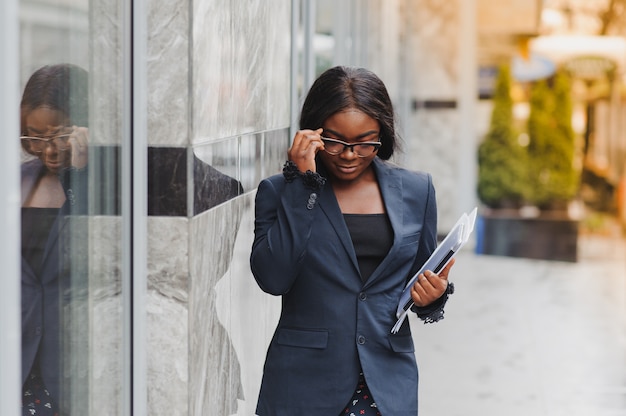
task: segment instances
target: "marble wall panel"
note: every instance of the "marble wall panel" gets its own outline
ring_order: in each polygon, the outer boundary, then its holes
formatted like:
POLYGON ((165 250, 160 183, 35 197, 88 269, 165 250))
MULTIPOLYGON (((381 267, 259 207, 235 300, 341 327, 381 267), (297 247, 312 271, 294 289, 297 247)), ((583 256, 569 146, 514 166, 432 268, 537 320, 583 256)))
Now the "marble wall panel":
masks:
POLYGON ((290 1, 284 0, 233 2, 227 0, 205 1, 197 0, 193 2, 192 23, 193 43, 191 60, 193 68, 192 82, 193 100, 192 108, 193 142, 197 143, 247 133, 289 126, 290 118, 289 109, 290 39, 290 1))
POLYGON ((152 146, 183 146, 188 143, 189 127, 189 75, 191 71, 189 64, 189 2, 185 0, 154 0, 147 2, 148 12, 147 20, 148 28, 147 84, 148 104, 147 112, 148 126, 148 144, 152 146))
POLYGON ((101 296, 92 296, 90 308, 91 325, 90 346, 90 364, 91 378, 89 386, 90 390, 98 394, 90 394, 91 404, 91 411, 94 416, 107 416, 123 414, 122 408, 123 388, 123 349, 122 336, 123 300, 120 293, 101 296))
POLYGON ((400 6, 403 0, 367 0, 368 13, 367 40, 367 67, 376 73, 386 85, 388 92, 394 103, 398 101, 398 96, 407 86, 401 84, 403 78, 398 75, 402 72, 401 48, 402 32, 404 28, 402 24, 404 18, 400 6))
POLYGON ((194 199, 196 207, 194 212, 196 215, 207 209, 220 204, 245 192, 241 180, 241 137, 234 137, 193 147, 193 155, 196 167, 194 199))
MULTIPOLYGON (((445 233, 454 225, 458 216, 459 192, 459 155, 449 149, 459 149, 463 138, 459 134, 460 113, 457 104, 459 93, 459 55, 460 21, 458 2, 441 2, 429 0, 419 0, 411 3, 407 10, 408 15, 407 46, 413 52, 405 56, 408 70, 407 85, 410 92, 409 102, 419 104, 404 113, 406 118, 405 142, 406 153, 402 156, 403 164, 432 174, 437 193, 440 232, 445 233)), ((467 155, 468 158, 475 159, 475 155, 467 155)), ((465 70, 478 71, 476 67, 465 70)))
POLYGON ((246 193, 192 218, 191 223, 190 256, 191 279, 190 308, 190 362, 200 364, 190 367, 190 415, 206 414, 208 408, 217 414, 253 415, 260 384, 265 353, 280 311, 280 298, 265 295, 255 283, 250 271, 249 258, 253 238, 254 204, 255 189, 262 178, 280 172, 285 159, 288 142, 288 128, 258 134, 244 135, 236 140, 227 140, 196 148, 199 154, 204 152, 204 159, 222 172, 238 176, 246 193), (238 174, 233 161, 221 156, 235 153, 238 145, 238 174))
MULTIPOLYGON (((412 29, 410 47, 411 52, 409 66, 413 70, 410 87, 418 100, 427 100, 456 99, 458 84, 458 42, 460 26, 458 12, 459 8, 456 1, 445 2, 429 0, 419 0, 412 2, 411 7, 407 10, 410 15, 410 25, 412 29)), ((466 69, 476 71, 476 67, 466 69)))
POLYGON ((189 390, 189 369, 191 364, 189 358, 188 304, 164 295, 159 291, 149 289, 146 298, 146 332, 147 344, 146 357, 148 388, 147 397, 148 415, 188 416, 189 390))
MULTIPOLYGON (((149 2, 148 29, 148 54, 147 58, 148 78, 148 143, 156 145, 180 145, 188 142, 189 94, 189 61, 188 57, 189 27, 188 2, 179 0, 173 2, 161 0, 149 2)), ((93 59, 88 68, 91 74, 91 138, 93 144, 119 144, 121 140, 122 109, 124 96, 123 59, 124 38, 123 33, 123 21, 124 3, 118 0, 104 0, 89 3, 90 45, 90 55, 93 59)))
MULTIPOLYGON (((189 415, 199 415, 211 414, 229 415, 237 411, 238 401, 244 399, 239 360, 227 330, 219 320, 216 311, 216 284, 228 271, 233 261, 234 246, 242 218, 243 197, 230 200, 191 219, 189 260, 190 264, 189 331, 189 362, 194 364, 189 366, 189 415)), ((237 294, 232 294, 226 301, 230 302, 237 294)), ((241 258, 236 261, 246 261, 241 258)), ((256 316, 256 310, 251 314, 256 316)))
POLYGON ((215 307, 218 320, 227 333, 238 360, 243 396, 239 403, 236 415, 245 416, 254 415, 262 376, 266 351, 280 314, 281 298, 263 293, 254 280, 249 265, 249 258, 253 240, 254 214, 254 201, 255 193, 251 192, 241 198, 241 221, 234 244, 232 261, 228 269, 215 285, 215 307))
POLYGON ((287 149, 289 145, 289 132, 288 128, 258 133, 253 133, 195 146, 192 151, 196 170, 194 177, 195 206, 194 215, 244 193, 255 189, 260 181, 265 177, 280 171, 287 156, 287 149))
MULTIPOLYGON (((148 105, 147 111, 148 125, 148 144, 153 145, 164 145, 175 146, 188 144, 189 126, 189 3, 181 0, 171 1, 157 0, 148 2, 147 81, 148 105)), ((123 49, 125 40, 123 35, 125 3, 119 0, 104 0, 91 2, 89 7, 90 15, 91 56, 93 60, 90 66, 91 78, 91 133, 90 138, 94 144, 119 145, 121 140, 124 87, 123 49)))
POLYGON ((416 113, 413 122, 419 127, 412 130, 410 138, 406 143, 406 153, 404 157, 404 164, 418 170, 429 172, 432 176, 436 191, 438 206, 439 230, 444 233, 451 229, 457 219, 458 211, 456 204, 458 200, 458 190, 457 179, 459 174, 458 169, 458 154, 450 149, 459 149, 457 129, 459 121, 458 111, 454 110, 421 110, 416 113))
POLYGON ((90 74, 90 143, 106 145, 121 145, 121 136, 123 115, 124 81, 123 54, 124 40, 123 33, 124 27, 123 0, 102 0, 100 1, 91 1, 89 6, 90 20, 90 54, 92 61, 89 68, 90 74))
POLYGON ((262 158, 260 179, 262 179, 281 172, 284 164, 287 159, 287 151, 291 143, 291 139, 289 129, 281 129, 272 131, 266 132, 264 137, 262 158))
MULTIPOLYGON (((244 189, 240 180, 240 175, 238 169, 234 177, 220 171, 221 166, 214 167, 200 159, 194 155, 193 160, 194 168, 193 177, 193 193, 194 215, 197 215, 213 207, 223 203, 243 193, 244 189)), ((227 165, 225 170, 228 172, 232 170, 227 165)))
POLYGON ((193 148, 194 154, 198 159, 217 170, 223 174, 236 179, 240 178, 239 169, 240 147, 241 140, 239 136, 201 145, 198 145, 193 148))
POLYGON ((148 289, 153 290, 168 298, 184 303, 188 301, 189 284, 188 280, 189 270, 188 262, 189 250, 188 219, 184 217, 154 217, 150 216, 147 224, 148 234, 148 256, 147 260, 148 289))
POLYGON ((262 134, 242 136, 241 141, 241 156, 240 161, 241 181, 245 191, 249 191, 254 190, 262 179, 273 174, 278 173, 282 170, 282 166, 287 158, 287 151, 289 144, 289 130, 286 128, 267 132, 262 134))
POLYGON ((260 179, 261 173, 261 166, 265 161, 262 155, 264 140, 264 135, 261 133, 258 134, 245 135, 240 138, 240 150, 239 163, 240 179, 244 190, 250 190, 256 188, 260 179))
MULTIPOLYGON (((255 150, 261 143, 261 135, 252 135, 248 137, 237 137, 198 147, 194 150, 186 147, 148 147, 148 216, 181 216, 196 215, 243 193, 242 178, 243 173, 259 171, 260 161, 255 150), (246 151, 246 160, 242 163, 242 151, 246 151), (193 213, 188 209, 188 205, 192 205, 193 213)), ((246 188, 254 188, 249 179, 246 188)))
POLYGON ((188 350, 189 248, 189 220, 185 217, 160 217, 150 216, 148 220, 148 259, 147 266, 148 282, 146 308, 147 337, 148 403, 149 414, 160 415, 188 415, 188 369, 190 364, 188 350))
POLYGON ((186 147, 149 147, 147 151, 148 162, 147 179, 148 216, 187 216, 188 212, 188 165, 187 156, 188 152, 186 147))
POLYGON ((119 215, 121 204, 120 186, 121 182, 120 148, 122 136, 124 85, 123 54, 124 40, 123 33, 124 9, 122 0, 89 1, 90 113, 90 181, 98 186, 91 188, 90 202, 95 214, 105 214, 90 217, 89 240, 89 309, 87 315, 89 319, 89 361, 90 381, 88 385, 90 404, 88 413, 98 416, 118 415, 123 413, 123 332, 122 263, 122 219, 119 215))
MULTIPOLYGON (((60 355, 60 379, 61 385, 60 396, 56 398, 61 413, 66 414, 71 412, 84 413, 88 411, 91 392, 88 387, 91 374, 89 355, 90 351, 89 326, 90 315, 89 306, 89 289, 87 276, 89 269, 89 230, 90 224, 89 217, 85 215, 73 215, 59 218, 61 222, 58 243, 59 263, 62 267, 60 274, 58 298, 60 355)), ((53 325, 49 323, 42 330, 55 330, 53 325)), ((55 292, 47 291, 48 296, 52 298, 55 292)))
MULTIPOLYGON (((147 299, 149 407, 151 414, 234 414, 238 408, 255 405, 266 344, 252 350, 246 349, 242 334, 252 331, 264 340, 271 335, 272 325, 258 325, 268 320, 274 322, 272 310, 266 308, 268 300, 263 296, 257 302, 254 326, 242 319, 241 312, 232 310, 233 305, 247 307, 236 292, 231 291, 231 283, 260 294, 249 272, 248 258, 253 232, 253 191, 263 177, 279 172, 285 159, 288 142, 288 128, 262 133, 245 135, 198 146, 193 149, 194 170, 193 183, 196 201, 204 201, 191 218, 184 215, 149 215, 148 220, 148 295, 147 299), (247 356, 246 371, 252 375, 245 382, 238 356, 238 348, 247 356), (235 324, 226 317, 218 318, 217 304, 226 316, 236 316, 235 324), (232 334, 237 334, 237 347, 233 346, 232 334), (236 279, 232 279, 232 270, 237 270, 236 279), (243 220, 246 225, 244 230, 240 225, 243 220), (220 291, 215 289, 220 281, 220 291), (233 251, 237 240, 237 252, 233 251)), ((171 178, 180 176, 172 172, 187 170, 184 164, 186 148, 150 148, 149 154, 160 155, 152 160, 153 168, 166 169, 165 175, 155 175, 152 188, 171 189, 171 178)), ((148 203, 156 201, 153 194, 148 203)), ((180 183, 184 175, 174 182, 180 183)))
POLYGON ((122 231, 122 218, 118 216, 95 216, 90 218, 89 241, 89 298, 90 306, 89 315, 90 365, 91 379, 89 385, 90 391, 98 393, 90 395, 91 409, 95 416, 105 416, 121 414, 122 398, 123 359, 122 346, 123 311, 122 306, 122 253, 121 249, 122 231))

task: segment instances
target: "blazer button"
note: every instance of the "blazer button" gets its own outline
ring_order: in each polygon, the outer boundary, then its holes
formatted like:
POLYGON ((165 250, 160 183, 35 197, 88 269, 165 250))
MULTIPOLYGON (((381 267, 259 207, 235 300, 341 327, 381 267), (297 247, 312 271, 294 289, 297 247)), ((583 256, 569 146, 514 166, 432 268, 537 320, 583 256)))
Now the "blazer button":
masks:
POLYGON ((312 210, 314 208, 314 204, 309 202, 307 205, 307 209, 312 210))
POLYGON ((359 292, 359 300, 364 301, 367 299, 367 294, 365 292, 361 292, 360 294, 359 292))
POLYGON ((360 335, 361 336, 358 336, 357 340, 358 344, 362 345, 365 344, 366 340, 364 336, 360 335))
POLYGON ((67 198, 68 198, 71 205, 75 205, 75 197, 72 189, 68 189, 67 192, 67 198))

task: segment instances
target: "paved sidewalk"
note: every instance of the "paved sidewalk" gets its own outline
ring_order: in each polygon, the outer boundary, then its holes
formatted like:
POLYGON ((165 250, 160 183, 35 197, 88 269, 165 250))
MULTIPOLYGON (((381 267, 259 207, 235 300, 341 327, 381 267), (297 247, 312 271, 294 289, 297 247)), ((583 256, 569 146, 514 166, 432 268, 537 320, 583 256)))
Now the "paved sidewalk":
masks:
POLYGON ((446 308, 446 319, 434 325, 423 325, 412 319, 420 377, 420 416, 626 416, 626 243, 622 240, 586 237, 580 240, 580 260, 576 263, 555 262, 477 255, 468 250, 460 253, 451 277, 457 289, 446 308))

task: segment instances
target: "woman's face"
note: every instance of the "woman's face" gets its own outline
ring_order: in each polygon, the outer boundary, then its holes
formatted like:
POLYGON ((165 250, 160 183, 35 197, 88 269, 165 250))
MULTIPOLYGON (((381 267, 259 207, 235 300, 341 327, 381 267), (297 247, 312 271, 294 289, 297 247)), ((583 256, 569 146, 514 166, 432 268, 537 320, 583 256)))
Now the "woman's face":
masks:
MULTIPOLYGON (((322 136, 326 138, 335 139, 351 144, 363 142, 379 142, 380 128, 379 122, 361 111, 356 109, 347 109, 330 116, 323 124, 323 131, 322 136)), ((376 157, 377 149, 365 157, 361 157, 356 154, 353 148, 344 148, 340 154, 332 155, 325 151, 320 151, 318 155, 331 176, 336 180, 347 182, 360 178, 367 171, 372 161, 376 157)))
POLYGON ((29 140, 28 146, 32 153, 38 157, 49 171, 57 173, 62 169, 70 165, 71 159, 71 155, 69 145, 65 142, 68 136, 62 135, 71 131, 71 127, 68 127, 69 121, 65 115, 59 111, 45 106, 34 108, 25 118, 26 126, 26 135, 35 138, 40 138, 44 140, 29 140))

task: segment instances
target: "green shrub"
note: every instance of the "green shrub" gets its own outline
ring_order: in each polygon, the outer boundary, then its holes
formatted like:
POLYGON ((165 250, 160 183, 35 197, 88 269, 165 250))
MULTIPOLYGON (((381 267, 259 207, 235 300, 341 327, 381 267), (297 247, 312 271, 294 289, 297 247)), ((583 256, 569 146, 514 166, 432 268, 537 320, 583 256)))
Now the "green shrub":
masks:
POLYGON ((528 182, 526 178, 527 172, 525 149, 518 142, 518 135, 513 126, 513 101, 510 94, 511 84, 510 70, 508 66, 501 66, 499 70, 494 93, 490 128, 478 150, 478 196, 482 203, 492 208, 511 207, 520 207, 526 197, 528 182))
POLYGON ((552 80, 552 86, 545 80, 536 81, 531 87, 530 102, 530 112, 528 122, 528 133, 529 137, 528 156, 529 180, 533 192, 528 195, 528 201, 542 209, 562 207, 575 196, 578 188, 579 174, 574 166, 574 153, 575 149, 574 134, 571 124, 572 110, 569 79, 565 73, 559 71, 552 80))

